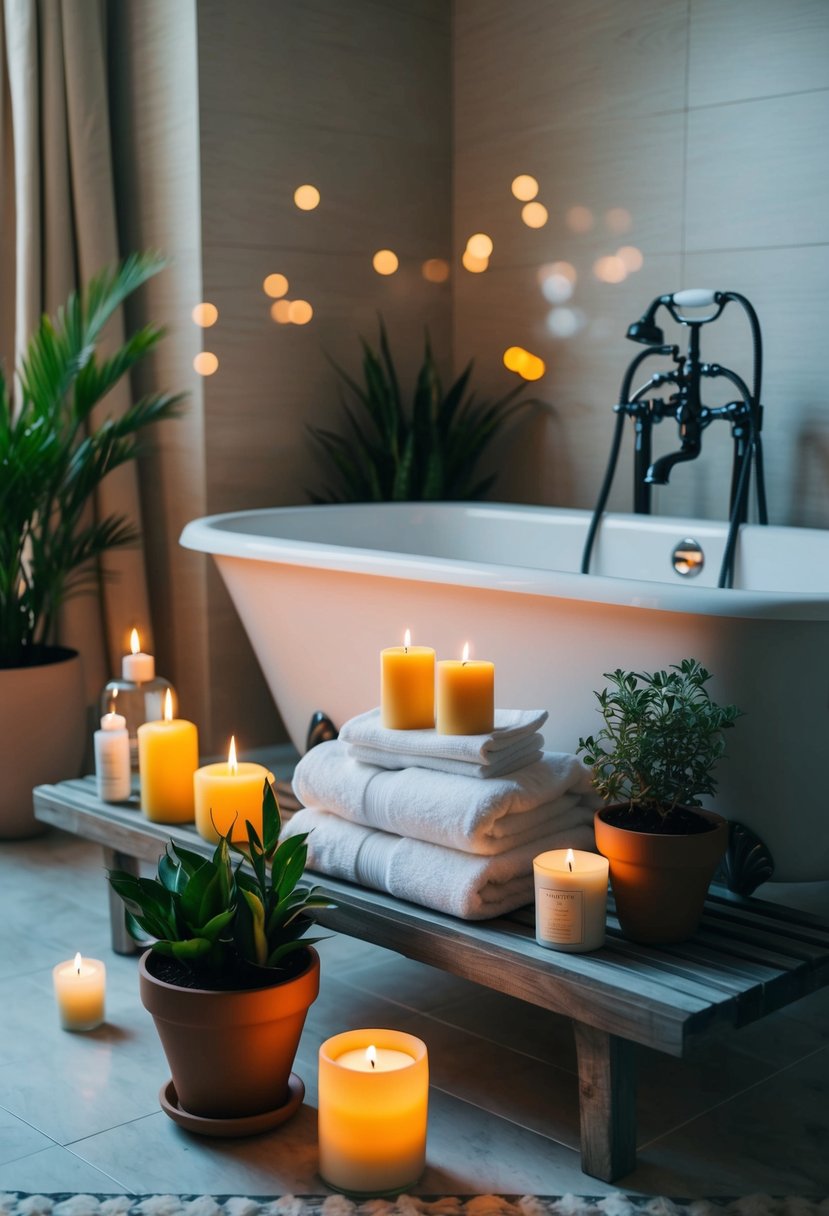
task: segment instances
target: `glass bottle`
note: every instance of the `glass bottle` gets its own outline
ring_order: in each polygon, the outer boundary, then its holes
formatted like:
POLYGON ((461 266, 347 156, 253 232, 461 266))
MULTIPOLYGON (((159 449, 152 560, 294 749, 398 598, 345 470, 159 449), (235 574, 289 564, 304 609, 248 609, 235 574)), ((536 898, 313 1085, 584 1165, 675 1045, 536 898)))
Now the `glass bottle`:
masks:
POLYGON ((103 689, 100 700, 101 714, 116 713, 125 717, 129 740, 131 766, 134 772, 138 770, 138 754, 137 727, 147 721, 161 720, 164 715, 164 697, 167 690, 171 692, 173 715, 177 715, 178 697, 170 681, 156 674, 154 656, 141 652, 139 634, 133 629, 131 640, 132 653, 123 657, 121 677, 110 680, 103 689))

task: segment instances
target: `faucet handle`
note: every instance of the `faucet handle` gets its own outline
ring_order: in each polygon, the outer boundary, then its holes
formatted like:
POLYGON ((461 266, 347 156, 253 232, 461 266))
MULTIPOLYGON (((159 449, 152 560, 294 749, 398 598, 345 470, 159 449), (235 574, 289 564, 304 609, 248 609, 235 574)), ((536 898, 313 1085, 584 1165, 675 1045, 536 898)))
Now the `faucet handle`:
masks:
POLYGON ((680 307, 699 307, 710 306, 716 302, 717 292, 710 289, 686 289, 673 294, 671 302, 680 307))

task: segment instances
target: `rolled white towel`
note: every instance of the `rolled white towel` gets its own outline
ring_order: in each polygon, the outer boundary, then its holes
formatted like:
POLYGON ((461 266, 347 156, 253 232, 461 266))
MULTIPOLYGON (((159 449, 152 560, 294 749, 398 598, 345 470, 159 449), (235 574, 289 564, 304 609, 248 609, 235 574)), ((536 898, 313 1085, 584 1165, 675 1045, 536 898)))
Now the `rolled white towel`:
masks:
POLYGON ((538 758, 533 753, 543 748, 543 739, 539 732, 548 715, 546 710, 495 710, 495 729, 487 734, 464 736, 439 735, 435 729, 401 731, 383 727, 379 707, 352 718, 340 729, 339 738, 349 744, 355 758, 387 768, 402 768, 414 765, 439 769, 464 775, 493 775, 512 771, 538 758))
POLYGON ((306 808, 296 813, 282 831, 285 837, 308 831, 308 865, 312 870, 381 891, 464 919, 475 920, 497 917, 533 901, 532 859, 538 852, 564 847, 589 850, 595 848, 592 827, 578 827, 551 833, 532 844, 527 844, 488 858, 360 826, 320 809, 306 808))
POLYGON ((538 839, 542 834, 592 823, 593 811, 600 802, 591 792, 590 770, 574 755, 566 753, 545 753, 542 759, 509 775, 485 781, 416 767, 390 771, 356 761, 349 753, 347 745, 337 740, 316 745, 301 759, 294 773, 293 788, 297 798, 304 806, 321 807, 354 823, 472 853, 490 856, 538 839))

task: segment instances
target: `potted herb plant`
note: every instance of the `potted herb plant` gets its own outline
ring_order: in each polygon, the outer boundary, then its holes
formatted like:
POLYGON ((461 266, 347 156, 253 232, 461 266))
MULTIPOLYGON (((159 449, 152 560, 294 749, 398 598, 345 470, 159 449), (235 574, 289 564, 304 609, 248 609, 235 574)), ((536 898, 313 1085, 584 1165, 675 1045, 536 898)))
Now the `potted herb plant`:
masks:
POLYGON ((595 814, 596 848, 609 859, 611 883, 621 928, 630 939, 648 943, 667 943, 692 937, 699 923, 708 886, 728 844, 728 822, 718 814, 701 808, 700 796, 715 793, 714 768, 725 751, 724 732, 732 727, 740 711, 732 705, 717 705, 706 688, 710 675, 698 661, 688 658, 666 670, 647 673, 616 671, 604 675, 611 685, 596 694, 605 726, 594 736, 579 739, 578 751, 593 770, 593 786, 607 804, 595 814))
POLYGON ((16 764, 6 767, 0 793, 0 838, 30 835, 38 829, 31 807, 32 786, 79 774, 86 737, 85 701, 79 655, 56 644, 58 614, 66 598, 95 585, 95 563, 108 549, 133 542, 138 534, 122 515, 97 516, 87 510, 95 489, 111 471, 136 456, 138 434, 149 425, 174 413, 182 398, 159 393, 138 400, 119 417, 92 416, 99 404, 128 371, 156 346, 164 331, 150 325, 138 330, 119 348, 100 358, 98 348, 105 326, 121 303, 165 264, 157 255, 135 255, 95 276, 81 294, 72 294, 53 320, 45 315, 30 339, 15 379, 15 392, 0 369, 0 736, 16 764))
POLYGON ((194 1129, 233 1134, 241 1122, 262 1117, 261 1130, 278 1122, 301 1101, 303 1091, 292 1082, 292 1067, 307 1012, 319 991, 319 957, 306 933, 313 923, 314 910, 330 905, 315 889, 300 885, 307 854, 305 833, 279 843, 280 815, 273 788, 264 782, 262 837, 248 821, 246 845, 232 843, 230 828, 209 859, 170 842, 159 862, 156 878, 137 877, 118 870, 109 871, 109 882, 126 906, 131 934, 155 939, 140 961, 140 1000, 152 1015, 172 1073, 172 1090, 162 1089, 162 1106, 174 1119, 179 1111, 198 1122, 194 1129))

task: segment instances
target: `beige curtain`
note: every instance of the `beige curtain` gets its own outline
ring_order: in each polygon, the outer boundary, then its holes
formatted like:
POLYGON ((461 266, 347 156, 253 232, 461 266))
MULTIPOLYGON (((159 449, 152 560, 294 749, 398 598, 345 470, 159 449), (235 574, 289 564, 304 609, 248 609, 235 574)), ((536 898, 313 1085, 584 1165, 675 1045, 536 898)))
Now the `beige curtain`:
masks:
MULTIPOLYGON (((157 654, 159 669, 173 679, 195 719, 207 714, 203 568, 178 559, 177 535, 186 519, 203 512, 200 393, 189 347, 198 340, 182 321, 199 297, 200 269, 192 253, 194 222, 190 213, 183 250, 176 249, 176 225, 144 210, 141 203, 172 182, 165 172, 174 142, 179 155, 189 156, 198 216, 198 140, 195 64, 195 7, 192 1, 119 0, 108 13, 106 0, 2 0, 0 31, 0 250, 4 271, 0 279, 0 349, 8 366, 14 350, 16 361, 42 311, 53 312, 69 292, 130 249, 161 248, 177 259, 136 305, 136 317, 171 323, 172 336, 134 389, 196 390, 187 422, 163 423, 144 462, 117 470, 103 483, 92 509, 104 514, 117 510, 144 527, 144 545, 107 554, 98 595, 79 597, 66 606, 59 640, 82 651, 90 704, 108 678, 117 672, 133 625, 157 654), (190 42, 193 71, 163 55, 148 68, 141 55, 155 55, 159 46, 139 37, 137 47, 119 41, 163 17, 166 35, 175 26, 179 53, 190 42), (160 100, 181 89, 189 86, 173 142, 169 130, 147 120, 160 100), (116 166, 112 152, 130 148, 142 150, 140 174, 116 166), (148 70, 156 74, 158 93, 142 93, 135 80, 148 70)), ((131 391, 125 383, 100 406, 105 413, 123 411, 131 391)), ((115 344, 123 340, 124 326, 119 318, 108 337, 115 344)))

